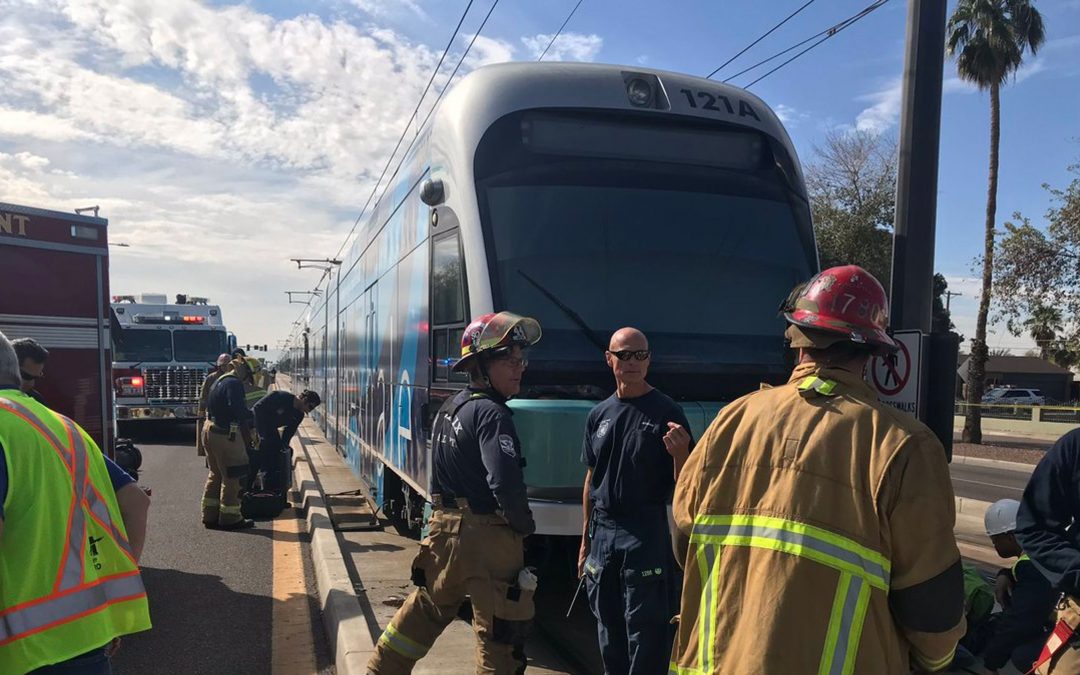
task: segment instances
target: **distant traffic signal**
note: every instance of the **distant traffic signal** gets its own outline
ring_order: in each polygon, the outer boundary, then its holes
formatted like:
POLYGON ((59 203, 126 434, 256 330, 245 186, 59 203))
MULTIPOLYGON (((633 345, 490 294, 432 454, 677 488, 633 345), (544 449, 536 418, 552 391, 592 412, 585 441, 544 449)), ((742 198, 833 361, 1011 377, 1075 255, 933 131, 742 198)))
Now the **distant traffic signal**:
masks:
POLYGON ((246 344, 244 345, 239 345, 239 348, 243 349, 245 352, 254 351, 261 351, 265 352, 268 351, 268 345, 265 344, 261 345, 250 345, 246 344))

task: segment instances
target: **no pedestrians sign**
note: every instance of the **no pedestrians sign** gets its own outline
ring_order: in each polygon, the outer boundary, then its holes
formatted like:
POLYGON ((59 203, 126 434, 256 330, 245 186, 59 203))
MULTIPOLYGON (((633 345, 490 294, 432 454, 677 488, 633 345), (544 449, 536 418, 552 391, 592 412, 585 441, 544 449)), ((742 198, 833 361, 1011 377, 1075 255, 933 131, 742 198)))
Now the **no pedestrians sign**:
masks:
POLYGON ((922 331, 897 331, 892 337, 900 347, 895 354, 873 357, 868 379, 879 395, 880 400, 914 416, 919 416, 920 408, 922 373, 922 331))

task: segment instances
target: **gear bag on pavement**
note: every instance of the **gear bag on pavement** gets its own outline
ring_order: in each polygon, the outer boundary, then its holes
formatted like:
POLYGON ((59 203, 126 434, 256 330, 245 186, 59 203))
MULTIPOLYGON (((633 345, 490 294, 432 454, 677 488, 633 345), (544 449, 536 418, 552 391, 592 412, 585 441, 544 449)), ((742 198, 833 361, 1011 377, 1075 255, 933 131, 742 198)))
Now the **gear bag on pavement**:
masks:
POLYGON ((245 518, 276 518, 289 506, 288 493, 292 480, 291 452, 272 451, 263 458, 265 470, 258 472, 252 482, 252 488, 243 494, 241 500, 242 513, 245 518))

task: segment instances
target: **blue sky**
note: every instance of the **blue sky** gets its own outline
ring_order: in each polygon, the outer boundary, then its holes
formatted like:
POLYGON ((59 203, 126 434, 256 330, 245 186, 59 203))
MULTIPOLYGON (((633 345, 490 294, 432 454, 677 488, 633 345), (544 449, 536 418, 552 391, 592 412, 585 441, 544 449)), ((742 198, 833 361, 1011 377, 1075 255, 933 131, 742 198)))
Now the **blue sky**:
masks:
MULTIPOLYGON (((318 273, 294 270, 288 256, 326 257, 336 250, 367 196, 467 0, 351 0, 215 2, 180 0, 0 0, 0 184, 0 200, 65 210, 97 203, 110 220, 111 238, 131 245, 113 250, 113 292, 188 292, 216 299, 242 342, 273 342, 285 336, 300 307, 286 305, 282 291, 313 287, 318 273)), ((907 2, 890 0, 884 7, 751 88, 782 114, 805 164, 829 129, 858 127, 895 135, 899 109, 907 2)), ((633 64, 705 75, 804 2, 585 0, 547 58, 633 64)), ((1080 161, 1080 0, 1041 0, 1049 41, 1003 92, 999 224, 1018 209, 1039 223, 1050 203, 1041 183, 1064 186, 1069 165, 1080 161)), ((981 249, 987 178, 989 98, 956 79, 954 62, 945 63, 936 266, 964 296, 952 300, 959 331, 973 336, 978 284, 971 265, 981 249)), ((487 63, 534 58, 577 0, 501 0, 462 71, 487 63)), ((718 75, 730 75, 861 10, 870 0, 819 0, 718 75)), ((490 5, 490 0, 476 0, 437 82, 441 86, 490 5)), ((990 346, 1026 349, 1031 340, 1012 338, 998 325, 990 346)), ((744 85, 766 69, 733 80, 744 85)))

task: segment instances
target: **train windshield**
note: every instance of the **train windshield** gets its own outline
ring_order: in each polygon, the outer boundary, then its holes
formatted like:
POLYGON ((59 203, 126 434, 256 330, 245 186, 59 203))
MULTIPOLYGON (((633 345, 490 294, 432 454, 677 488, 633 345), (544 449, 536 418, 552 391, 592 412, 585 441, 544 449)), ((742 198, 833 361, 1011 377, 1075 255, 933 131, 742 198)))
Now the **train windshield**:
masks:
POLYGON ((679 127, 671 136, 655 133, 615 135, 617 143, 593 143, 594 151, 575 149, 560 129, 561 142, 540 140, 546 146, 537 150, 537 133, 528 136, 529 122, 518 121, 525 147, 492 161, 493 172, 477 178, 496 307, 536 317, 543 325, 544 339, 530 353, 530 381, 570 382, 593 373, 599 383, 611 380, 600 355, 611 333, 625 324, 641 328, 649 338, 654 355, 651 380, 679 398, 725 398, 727 386, 709 381, 708 375, 726 375, 733 389, 745 389, 753 380, 778 378, 786 368, 778 306, 794 285, 810 277, 815 255, 805 205, 768 157, 771 152, 757 134, 698 132, 679 127))

